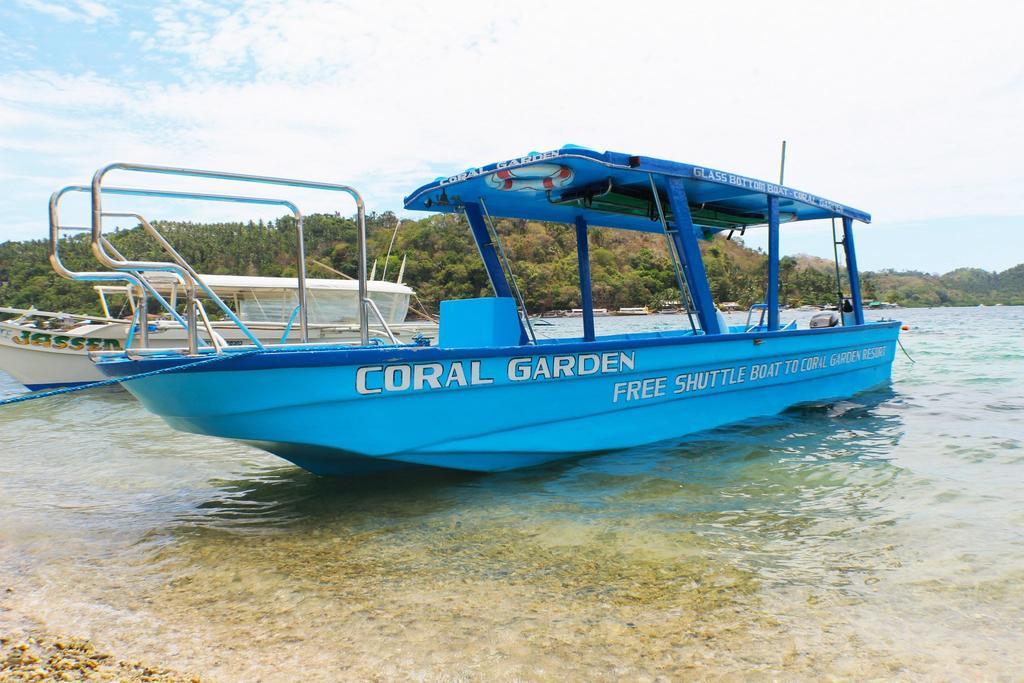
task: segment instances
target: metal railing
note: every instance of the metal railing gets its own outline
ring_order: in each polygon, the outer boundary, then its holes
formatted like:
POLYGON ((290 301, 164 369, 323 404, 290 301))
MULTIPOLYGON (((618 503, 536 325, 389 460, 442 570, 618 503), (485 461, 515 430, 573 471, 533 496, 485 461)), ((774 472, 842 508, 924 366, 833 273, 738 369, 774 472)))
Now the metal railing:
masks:
POLYGON ((653 174, 648 174, 653 198, 666 241, 667 252, 673 266, 678 288, 682 297, 682 301, 685 306, 691 330, 695 335, 698 329, 693 316, 693 298, 683 271, 686 266, 672 236, 674 230, 670 228, 667 219, 656 182, 653 174))
POLYGON ((764 327, 766 314, 768 309, 767 304, 761 303, 756 303, 751 305, 748 311, 746 321, 744 327, 746 332, 756 331, 764 327), (757 323, 751 324, 755 311, 759 312, 759 318, 757 323))
MULTIPOLYGON (((60 257, 59 245, 61 233, 69 230, 73 231, 82 229, 74 226, 61 226, 59 218, 59 203, 67 192, 80 191, 87 192, 91 190, 82 186, 68 186, 52 194, 49 201, 49 225, 50 229, 49 258, 52 267, 57 274, 70 280, 96 282, 126 282, 137 287, 142 297, 142 305, 137 307, 136 317, 146 304, 144 293, 149 292, 166 308, 167 308, 179 323, 186 326, 186 323, 141 274, 129 272, 93 271, 72 271, 65 266, 60 257)), ((149 326, 143 326, 147 333, 149 326)))
POLYGON ((99 169, 94 175, 90 186, 68 186, 54 193, 50 199, 50 262, 55 272, 67 279, 100 282, 125 282, 137 288, 141 294, 132 328, 139 327, 142 346, 146 346, 148 296, 152 296, 188 333, 188 353, 194 355, 200 351, 198 336, 201 322, 214 352, 221 352, 226 346, 224 339, 215 331, 205 310, 197 299, 200 289, 259 350, 265 346, 205 282, 201 276, 145 217, 135 212, 107 212, 103 210, 103 197, 109 195, 225 202, 285 207, 290 210, 296 222, 298 316, 302 343, 309 343, 309 329, 305 258, 304 217, 295 204, 285 199, 140 188, 103 187, 104 178, 112 171, 121 171, 252 183, 294 188, 341 192, 350 196, 356 203, 358 262, 359 335, 362 346, 369 344, 369 314, 373 314, 392 343, 400 343, 367 291, 367 255, 365 209, 361 195, 353 188, 346 185, 226 172, 126 163, 113 163, 99 169), (171 258, 172 262, 130 260, 120 254, 103 235, 103 218, 134 218, 171 258), (61 233, 67 231, 89 231, 91 236, 91 250, 96 259, 112 271, 83 272, 70 270, 61 261, 59 244, 61 233), (88 192, 91 196, 91 225, 87 228, 60 225, 59 202, 68 192, 88 192), (177 281, 185 286, 187 299, 184 319, 160 294, 144 274, 151 271, 172 273, 177 281))
MULTIPOLYGON (((151 261, 129 261, 115 249, 105 237, 100 236, 98 251, 103 257, 100 262, 118 272, 130 272, 135 278, 141 294, 134 318, 144 320, 148 311, 147 294, 152 295, 161 305, 188 333, 188 350, 191 355, 198 353, 197 287, 209 296, 258 348, 264 348, 260 342, 234 314, 159 232, 141 214, 125 212, 104 212, 101 217, 134 217, 163 249, 173 257, 174 263, 151 261), (148 271, 171 272, 186 286, 186 315, 183 319, 173 306, 164 299, 143 273, 148 271)), ((223 195, 212 195, 161 190, 143 190, 132 188, 106 188, 102 191, 108 195, 143 196, 177 199, 191 199, 294 206, 281 200, 223 195)), ((86 279, 64 267, 59 255, 59 236, 61 232, 82 230, 74 226, 62 226, 59 221, 59 203, 64 194, 71 192, 92 192, 92 188, 83 186, 68 186, 51 197, 51 226, 50 261, 59 275, 77 280, 86 279)), ((143 347, 148 345, 148 325, 138 324, 143 347)), ((211 334, 209 338, 212 345, 217 348, 216 340, 211 334)), ((106 281, 114 279, 111 273, 104 273, 106 281)), ((129 339, 133 338, 134 324, 129 333, 129 339)), ((92 252, 98 253, 95 244, 92 252)))
POLYGON ((525 326, 532 344, 536 344, 537 340, 523 296, 504 249, 500 236, 488 210, 485 200, 481 196, 479 202, 486 225, 491 234, 491 239, 501 263, 507 274, 508 279, 522 322, 525 326))

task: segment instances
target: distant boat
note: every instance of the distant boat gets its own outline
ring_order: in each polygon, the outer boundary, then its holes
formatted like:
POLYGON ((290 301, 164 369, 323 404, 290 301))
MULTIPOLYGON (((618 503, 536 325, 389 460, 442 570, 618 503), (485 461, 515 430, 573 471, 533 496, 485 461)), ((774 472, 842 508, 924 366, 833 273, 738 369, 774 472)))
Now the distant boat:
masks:
MULTIPOLYGON (((15 316, 0 322, 0 368, 30 389, 75 385, 104 379, 88 354, 95 351, 115 351, 128 348, 133 321, 111 316, 109 296, 122 296, 134 313, 138 294, 126 285, 95 285, 103 316, 50 312, 33 309, 0 308, 0 313, 15 316)), ((298 299, 296 278, 219 275, 201 275, 203 281, 228 303, 258 340, 269 344, 302 343, 294 317, 298 299)), ((333 279, 306 279, 309 306, 309 342, 358 343, 357 281, 333 279)), ((406 321, 413 289, 402 283, 372 280, 367 282, 368 292, 397 337, 411 344, 417 336, 424 340, 436 337, 436 323, 406 321)), ((149 320, 147 346, 158 348, 183 348, 187 343, 186 329, 172 319, 149 320)), ((239 345, 250 341, 231 320, 211 320, 211 329, 227 345, 239 345)), ((164 272, 149 275, 154 289, 175 302, 183 296, 180 285, 164 272)), ((135 333, 132 341, 138 341, 141 335, 135 333)), ((383 329, 375 335, 385 337, 383 329)))
POLYGON ((651 314, 649 310, 646 306, 642 307, 623 307, 614 312, 613 315, 620 316, 643 316, 651 314))

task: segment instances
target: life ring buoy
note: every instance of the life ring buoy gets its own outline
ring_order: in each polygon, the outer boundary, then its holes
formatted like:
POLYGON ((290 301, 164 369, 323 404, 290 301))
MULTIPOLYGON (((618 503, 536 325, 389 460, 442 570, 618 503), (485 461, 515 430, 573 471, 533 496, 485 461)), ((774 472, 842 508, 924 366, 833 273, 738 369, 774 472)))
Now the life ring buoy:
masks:
POLYGON ((539 163, 512 169, 501 169, 492 173, 488 178, 488 182, 495 188, 505 191, 544 191, 567 186, 573 181, 574 173, 570 167, 558 164, 539 163))

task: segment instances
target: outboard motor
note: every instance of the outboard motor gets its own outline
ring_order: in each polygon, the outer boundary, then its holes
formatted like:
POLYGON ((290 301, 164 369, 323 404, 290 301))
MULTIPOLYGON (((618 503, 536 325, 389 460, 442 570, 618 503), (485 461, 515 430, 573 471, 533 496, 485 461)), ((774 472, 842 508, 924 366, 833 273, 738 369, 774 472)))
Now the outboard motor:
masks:
POLYGON ((836 312, 827 311, 816 314, 810 319, 809 326, 812 329, 833 327, 838 326, 840 321, 839 316, 836 312))
POLYGON ((843 326, 852 326, 856 324, 856 317, 855 319, 853 304, 851 299, 844 297, 842 301, 842 306, 841 306, 843 326))

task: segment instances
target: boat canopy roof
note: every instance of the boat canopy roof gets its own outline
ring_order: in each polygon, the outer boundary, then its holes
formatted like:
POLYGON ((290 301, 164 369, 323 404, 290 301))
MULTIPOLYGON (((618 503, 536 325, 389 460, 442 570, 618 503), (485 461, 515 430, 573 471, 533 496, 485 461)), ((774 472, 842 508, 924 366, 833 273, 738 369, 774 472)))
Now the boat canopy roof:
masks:
MULTIPOLYGON (((298 287, 297 278, 276 277, 199 274, 204 282, 219 295, 228 295, 256 290, 263 293, 295 291, 298 287)), ((358 292, 358 280, 353 280, 306 278, 306 290, 358 292)), ((412 289, 406 285, 387 281, 370 280, 366 283, 370 292, 412 295, 412 289)), ((146 278, 157 291, 168 292, 173 284, 180 281, 178 276, 172 273, 155 271, 146 273, 146 278)), ((104 293, 122 293, 127 289, 127 285, 98 285, 93 288, 104 293)))
POLYGON ((668 178, 681 178, 695 225, 710 233, 768 223, 768 196, 778 196, 781 222, 845 217, 868 223, 871 219, 867 213, 809 193, 769 182, 700 166, 614 152, 601 152, 568 144, 562 148, 473 168, 446 178, 438 178, 414 191, 404 202, 406 209, 446 212, 459 212, 466 203, 483 203, 489 215, 568 223, 581 216, 590 225, 654 232, 662 230, 652 187, 652 178, 668 221, 673 222, 668 198, 668 178))

